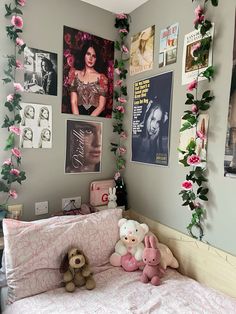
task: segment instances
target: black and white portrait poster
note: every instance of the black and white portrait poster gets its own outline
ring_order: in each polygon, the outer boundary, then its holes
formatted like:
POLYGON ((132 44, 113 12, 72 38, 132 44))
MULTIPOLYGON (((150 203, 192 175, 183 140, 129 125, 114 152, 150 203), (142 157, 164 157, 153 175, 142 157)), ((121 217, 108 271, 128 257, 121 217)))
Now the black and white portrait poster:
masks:
POLYGON ((225 150, 224 165, 224 172, 225 176, 229 177, 233 177, 236 178, 236 14, 235 14, 234 37, 233 51, 232 62, 232 71, 230 91, 229 102, 228 120, 226 138, 225 150))
POLYGON ((65 173, 100 172, 101 170, 102 143, 102 123, 98 122, 81 120, 67 120, 67 133, 66 137, 67 141, 66 146, 66 154, 65 173))
POLYGON ((92 34, 75 29, 70 27, 64 26, 63 55, 63 79, 62 102, 62 113, 67 113, 79 115, 87 115, 111 118, 112 114, 113 100, 113 88, 114 66, 114 42, 110 40, 99 37, 92 34))
POLYGON ((167 72, 159 75, 141 80, 134 83, 133 117, 132 124, 132 161, 148 164, 167 166, 169 157, 169 142, 171 107, 172 83, 172 72, 167 72))
POLYGON ((45 51, 37 49, 26 47, 24 50, 24 66, 25 70, 24 79, 24 90, 27 92, 42 94, 52 95, 57 96, 57 54, 55 53, 45 51))
POLYGON ((20 148, 52 148, 52 107, 47 105, 36 104, 30 103, 21 103, 22 108, 20 111, 21 118, 20 129, 21 130, 20 137, 20 148))

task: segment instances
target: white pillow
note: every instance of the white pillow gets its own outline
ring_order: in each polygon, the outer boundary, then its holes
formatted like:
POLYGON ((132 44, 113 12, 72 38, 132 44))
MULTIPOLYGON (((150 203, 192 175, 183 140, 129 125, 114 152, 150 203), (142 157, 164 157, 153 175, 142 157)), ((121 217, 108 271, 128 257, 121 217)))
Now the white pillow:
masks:
POLYGON ((110 209, 88 215, 78 216, 62 216, 30 222, 21 221, 10 219, 3 219, 3 226, 7 283, 9 287, 9 301, 13 302, 18 299, 40 293, 60 286, 62 277, 59 271, 60 264, 63 257, 71 247, 77 247, 83 250, 85 254, 88 258, 91 266, 101 266, 108 262, 110 256, 114 250, 115 245, 119 238, 118 220, 122 218, 122 209, 110 209))

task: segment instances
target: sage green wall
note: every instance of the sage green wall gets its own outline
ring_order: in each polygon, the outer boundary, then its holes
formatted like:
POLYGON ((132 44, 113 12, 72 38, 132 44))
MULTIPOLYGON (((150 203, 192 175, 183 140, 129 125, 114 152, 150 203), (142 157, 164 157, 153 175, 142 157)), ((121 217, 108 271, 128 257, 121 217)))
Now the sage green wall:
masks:
MULTIPOLYGON (((129 196, 129 206, 139 212, 175 229, 186 233, 186 227, 190 220, 191 214, 186 207, 181 207, 181 199, 178 194, 181 182, 184 180, 186 171, 177 161, 177 149, 179 141, 179 132, 181 115, 186 108, 184 104, 185 100, 186 86, 181 86, 181 70, 184 35, 193 30, 194 6, 191 0, 180 0, 176 1, 170 0, 151 0, 131 13, 132 20, 130 36, 152 25, 156 25, 154 64, 153 70, 133 76, 129 78, 129 104, 128 117, 126 121, 127 127, 131 133, 131 123, 133 84, 134 81, 163 72, 173 70, 174 72, 171 125, 170 136, 170 158, 168 167, 151 166, 134 163, 128 163, 126 174, 129 196), (177 63, 161 69, 158 68, 158 55, 160 30, 175 22, 179 22, 179 41, 177 59, 177 63)), ((209 185, 210 190, 207 210, 204 240, 217 247, 236 255, 235 229, 236 215, 236 180, 223 177, 224 152, 230 83, 232 64, 233 34, 236 0, 220 0, 218 8, 212 8, 209 1, 207 16, 215 23, 214 54, 214 63, 217 68, 217 73, 215 79, 209 86, 207 82, 199 84, 202 90, 210 87, 214 91, 215 99, 210 110, 208 153, 209 185)), ((132 155, 128 155, 129 161, 132 155)))
MULTIPOLYGON (((98 174, 64 174, 65 146, 65 131, 66 119, 70 118, 74 119, 73 115, 61 114, 62 76, 63 25, 83 30, 114 41, 117 32, 113 29, 114 15, 106 11, 84 3, 77 0, 29 0, 24 8, 24 17, 25 22, 23 38, 29 47, 36 48, 57 53, 58 55, 58 96, 52 96, 23 93, 22 98, 24 102, 40 103, 50 105, 52 105, 53 113, 53 149, 23 149, 22 166, 26 172, 27 177, 27 181, 23 182, 22 187, 16 187, 19 192, 19 198, 12 203, 22 203, 24 207, 23 219, 27 220, 45 217, 47 216, 34 216, 34 203, 41 201, 49 201, 49 211, 60 210, 62 198, 67 197, 82 196, 82 202, 88 201, 89 193, 89 185, 92 180, 106 179, 112 177, 114 170, 114 161, 109 149, 110 141, 112 134, 112 124, 111 119, 99 119, 103 124, 103 129, 104 133, 103 140, 102 172, 98 174)), ((1 61, 0 59, 1 71, 4 61, 2 55, 10 54, 14 51, 7 38, 4 30, 6 23, 4 16, 4 5, 7 1, 0 0, 0 49, 1 61)), ((6 96, 10 90, 7 91, 0 81, 0 107, 1 125, 4 115, 8 112, 4 108, 3 104, 6 96)), ((0 163, 9 156, 3 150, 7 134, 5 129, 0 129, 0 163)), ((22 82, 23 77, 19 78, 22 82)))

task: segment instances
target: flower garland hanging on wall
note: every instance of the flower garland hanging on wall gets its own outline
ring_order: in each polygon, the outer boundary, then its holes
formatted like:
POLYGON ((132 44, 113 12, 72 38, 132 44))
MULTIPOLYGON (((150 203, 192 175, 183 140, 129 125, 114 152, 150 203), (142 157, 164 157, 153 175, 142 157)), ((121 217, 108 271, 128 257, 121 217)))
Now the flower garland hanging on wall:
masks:
POLYGON ((26 179, 25 172, 20 170, 21 158, 21 152, 17 146, 17 142, 19 142, 20 129, 17 125, 22 121, 19 113, 21 97, 20 92, 22 92, 23 88, 21 84, 16 82, 16 71, 23 69, 23 65, 20 60, 17 59, 17 55, 21 54, 26 46, 20 35, 22 33, 23 23, 21 7, 25 6, 26 0, 15 0, 14 2, 9 4, 10 5, 5 4, 5 8, 6 12, 5 17, 10 19, 10 25, 6 26, 6 32, 8 37, 15 47, 13 55, 6 56, 7 61, 7 65, 4 71, 4 75, 3 82, 6 84, 12 84, 13 92, 7 96, 4 106, 9 109, 9 115, 5 114, 4 122, 1 128, 7 128, 9 132, 6 142, 4 150, 9 152, 9 158, 5 160, 1 168, 0 191, 2 193, 6 193, 5 201, 0 204, 0 211, 7 211, 7 205, 10 198, 16 199, 18 195, 16 190, 11 186, 16 182, 20 184, 24 180, 26 179))
MULTIPOLYGON (((210 82, 214 75, 214 70, 213 66, 209 66, 204 72, 199 73, 199 66, 203 63, 205 55, 209 52, 212 42, 212 37, 206 36, 208 31, 212 28, 212 23, 205 18, 207 0, 205 0, 203 6, 198 5, 195 10, 195 15, 194 26, 196 30, 200 30, 201 38, 200 42, 193 47, 194 65, 197 65, 198 69, 198 73, 196 77, 187 87, 187 99, 185 104, 193 107, 189 110, 185 110, 185 115, 181 118, 184 122, 179 132, 194 128, 196 132, 195 138, 191 139, 185 150, 179 150, 183 157, 180 161, 185 167, 191 167, 191 169, 186 176, 186 180, 182 184, 182 189, 179 194, 180 194, 184 203, 181 205, 189 207, 192 213, 191 221, 187 227, 188 230, 191 236, 202 241, 204 235, 202 221, 206 210, 201 202, 202 201, 208 201, 207 195, 209 190, 206 183, 208 181, 206 177, 206 160, 202 160, 197 151, 197 139, 204 140, 205 133, 196 129, 199 121, 199 115, 210 108, 210 103, 214 98, 211 91, 207 90, 199 97, 198 92, 198 88, 200 76, 205 77, 210 82), (199 234, 197 237, 192 228, 195 227, 199 230, 199 234), (190 92, 195 91, 195 95, 190 92)), ((218 6, 218 0, 211 0, 212 6, 218 6)), ((192 0, 193 2, 197 0, 192 0)))
POLYGON ((124 156, 126 153, 126 147, 124 146, 124 142, 127 138, 127 133, 123 127, 123 121, 126 109, 125 109, 127 102, 127 87, 125 82, 127 74, 127 66, 129 50, 125 44, 125 40, 129 32, 129 15, 121 13, 116 15, 115 26, 118 30, 119 40, 115 42, 115 49, 119 55, 115 60, 114 69, 115 67, 115 88, 114 93, 115 105, 113 111, 113 117, 115 121, 113 125, 113 132, 117 133, 119 137, 117 143, 111 142, 111 150, 114 154, 116 159, 116 172, 114 177, 116 182, 117 181, 121 180, 121 176, 120 172, 125 168, 125 160, 124 156))

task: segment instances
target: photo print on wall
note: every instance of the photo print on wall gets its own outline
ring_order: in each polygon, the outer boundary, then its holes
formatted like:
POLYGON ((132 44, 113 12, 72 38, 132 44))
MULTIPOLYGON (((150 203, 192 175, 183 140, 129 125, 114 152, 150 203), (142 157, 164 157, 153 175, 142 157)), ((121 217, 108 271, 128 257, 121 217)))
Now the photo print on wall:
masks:
POLYGON ((170 64, 175 63, 177 59, 177 50, 178 38, 179 24, 175 23, 160 31, 160 41, 159 62, 159 67, 163 67, 170 64))
POLYGON ((130 58, 130 74, 131 76, 145 71, 153 69, 154 42, 155 32, 155 27, 154 25, 142 31, 131 37, 130 58))
POLYGON ((65 173, 82 173, 101 172, 102 141, 102 123, 100 122, 81 120, 67 120, 67 131, 66 140, 67 138, 66 150, 65 173))
POLYGON ((20 128, 21 132, 20 137, 20 148, 52 148, 52 107, 47 105, 36 104, 28 103, 21 103, 22 110, 20 110, 21 120, 20 128))
POLYGON ((75 114, 96 116, 108 118, 112 117, 113 97, 114 61, 114 42, 70 27, 64 26, 63 53, 63 80, 62 103, 62 113, 71 113, 75 114))
POLYGON ((230 91, 229 104, 228 118, 226 138, 225 148, 224 165, 224 175, 228 177, 231 177, 236 178, 236 12, 235 14, 234 36, 233 53, 233 66, 232 71, 230 91))
MULTIPOLYGON (((199 74, 207 69, 207 67, 212 66, 212 44, 209 52, 207 49, 205 56, 204 61, 199 67, 199 63, 198 65, 193 65, 193 62, 196 57, 193 56, 193 52, 194 46, 200 42, 202 37, 200 30, 194 30, 194 31, 186 35, 185 34, 183 51, 182 68, 182 85, 188 84, 189 83, 193 81, 197 76, 199 70, 199 74)), ((207 32, 205 37, 209 36, 213 40, 214 29, 214 25, 212 22, 212 25, 211 29, 207 32)), ((199 80, 203 80, 207 78, 204 77, 200 75, 199 80)))
POLYGON ((133 109, 132 132, 132 161, 148 164, 167 166, 169 157, 169 137, 170 131, 171 109, 172 83, 172 72, 167 72, 159 75, 141 80, 134 83, 134 96, 133 109))
POLYGON ((40 94, 44 94, 56 96, 57 94, 57 54, 33 48, 26 47, 24 50, 24 66, 25 70, 24 77, 24 91, 28 92, 40 94))

